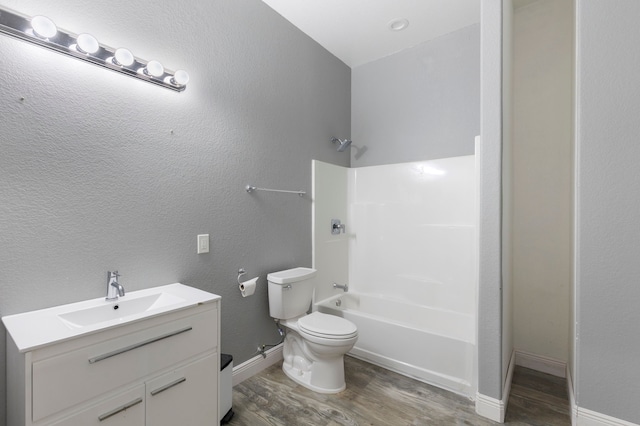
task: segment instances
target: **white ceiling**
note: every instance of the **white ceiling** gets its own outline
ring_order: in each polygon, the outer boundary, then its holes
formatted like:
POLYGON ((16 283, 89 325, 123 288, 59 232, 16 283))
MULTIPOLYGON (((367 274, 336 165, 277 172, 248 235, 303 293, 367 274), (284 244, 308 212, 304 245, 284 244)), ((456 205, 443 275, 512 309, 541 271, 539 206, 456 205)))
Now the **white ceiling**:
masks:
POLYGON ((480 18, 480 0, 262 0, 268 5, 352 68, 375 60, 478 22, 480 18), (409 25, 404 31, 391 31, 387 25, 392 21, 401 18, 409 19, 409 25))

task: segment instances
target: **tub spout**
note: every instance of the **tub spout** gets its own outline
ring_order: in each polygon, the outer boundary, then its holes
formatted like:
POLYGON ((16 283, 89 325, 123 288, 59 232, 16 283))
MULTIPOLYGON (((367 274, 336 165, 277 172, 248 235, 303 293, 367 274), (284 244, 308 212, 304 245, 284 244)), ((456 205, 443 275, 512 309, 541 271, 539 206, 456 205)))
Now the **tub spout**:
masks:
POLYGON ((338 283, 333 283, 333 288, 336 289, 341 289, 345 292, 348 292, 348 286, 347 284, 343 285, 337 284, 338 283))

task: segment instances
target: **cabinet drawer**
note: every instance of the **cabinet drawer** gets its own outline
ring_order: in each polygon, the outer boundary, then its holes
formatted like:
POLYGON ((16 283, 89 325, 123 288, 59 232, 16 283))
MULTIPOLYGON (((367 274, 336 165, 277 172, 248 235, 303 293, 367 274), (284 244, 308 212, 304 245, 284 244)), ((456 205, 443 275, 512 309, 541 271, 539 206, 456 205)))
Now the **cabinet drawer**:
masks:
POLYGON ((211 426, 220 424, 217 410, 218 390, 217 374, 219 367, 219 354, 213 354, 167 373, 146 383, 146 417, 148 425, 159 426, 211 426))
POLYGON ((104 393, 133 382, 148 375, 205 352, 217 349, 217 312, 215 308, 182 318, 69 352, 33 363, 32 378, 32 414, 34 422, 72 406, 87 401, 104 393))
POLYGON ((144 385, 140 385, 135 388, 79 412, 71 416, 50 425, 53 426, 98 426, 145 426, 145 402, 144 404, 145 390, 144 385))

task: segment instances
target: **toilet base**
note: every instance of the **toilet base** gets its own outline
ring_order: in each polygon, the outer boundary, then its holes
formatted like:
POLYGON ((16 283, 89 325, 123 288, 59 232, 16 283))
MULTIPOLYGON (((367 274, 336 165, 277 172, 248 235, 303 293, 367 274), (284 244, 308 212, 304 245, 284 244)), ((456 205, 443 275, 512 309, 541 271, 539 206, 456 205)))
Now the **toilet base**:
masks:
POLYGON ((315 392, 327 394, 334 394, 345 390, 346 386, 344 375, 344 361, 343 354, 350 349, 352 345, 340 348, 330 348, 330 354, 322 354, 316 344, 305 341, 300 335, 290 329, 285 340, 283 353, 284 359, 282 369, 288 377, 297 383, 315 392), (311 350, 312 345, 315 350, 311 350))
POLYGON ((290 379, 304 387, 318 393, 329 394, 335 394, 340 392, 346 389, 346 383, 343 383, 342 386, 334 389, 330 389, 318 387, 311 384, 311 372, 304 372, 291 366, 286 363, 283 363, 283 371, 290 379))

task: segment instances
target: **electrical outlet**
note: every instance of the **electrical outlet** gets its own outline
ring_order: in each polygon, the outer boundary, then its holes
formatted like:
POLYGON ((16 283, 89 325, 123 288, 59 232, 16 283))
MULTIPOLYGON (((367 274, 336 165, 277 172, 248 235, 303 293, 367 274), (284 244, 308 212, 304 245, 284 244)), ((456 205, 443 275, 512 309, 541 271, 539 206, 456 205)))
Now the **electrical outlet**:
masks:
POLYGON ((199 234, 201 235, 197 235, 197 254, 201 254, 208 253, 209 251, 209 234, 199 234))

